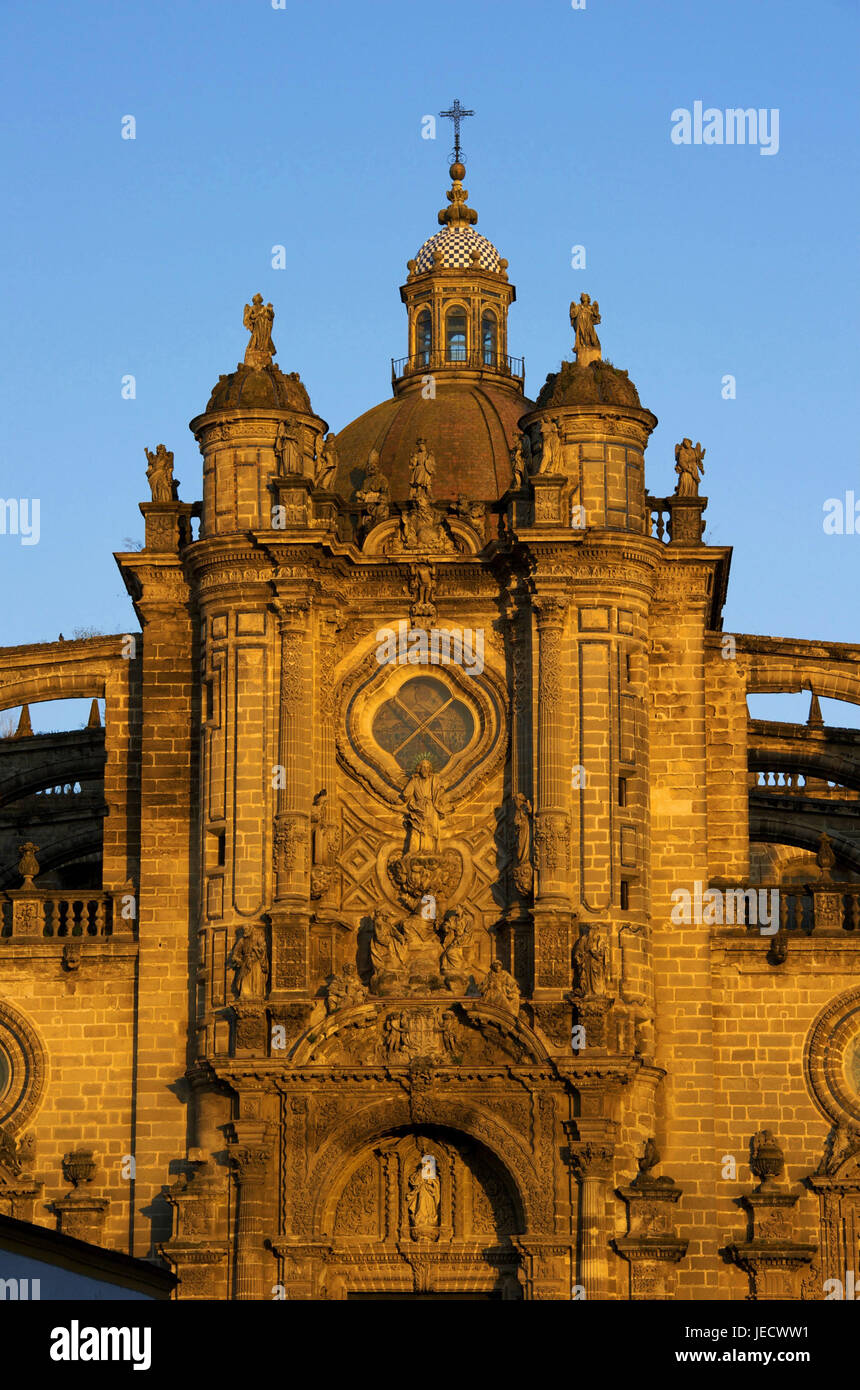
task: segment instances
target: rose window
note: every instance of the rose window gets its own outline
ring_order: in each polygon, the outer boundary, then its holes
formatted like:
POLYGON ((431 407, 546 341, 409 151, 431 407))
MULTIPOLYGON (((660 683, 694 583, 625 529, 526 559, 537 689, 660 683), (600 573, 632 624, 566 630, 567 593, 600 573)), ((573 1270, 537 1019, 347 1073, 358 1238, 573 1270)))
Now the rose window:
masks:
POLYGON ((475 725, 473 716, 466 704, 459 700, 443 682, 431 677, 416 677, 405 682, 396 693, 379 707, 373 720, 373 735, 378 744, 393 757, 403 770, 412 772, 420 758, 428 758, 435 772, 444 768, 455 754, 461 752, 473 737, 475 725))

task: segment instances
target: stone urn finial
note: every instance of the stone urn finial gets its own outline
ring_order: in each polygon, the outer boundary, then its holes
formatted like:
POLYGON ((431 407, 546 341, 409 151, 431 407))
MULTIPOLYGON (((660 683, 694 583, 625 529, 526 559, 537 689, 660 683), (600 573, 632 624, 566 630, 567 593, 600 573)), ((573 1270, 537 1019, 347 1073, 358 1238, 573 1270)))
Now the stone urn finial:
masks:
POLYGON ((23 888, 33 887, 33 878, 40 873, 40 867, 36 855, 39 847, 29 840, 18 846, 19 853, 18 872, 23 876, 23 888))
POLYGON ((783 1152, 773 1133, 768 1130, 762 1130, 754 1136, 751 1142, 751 1151, 750 1166, 753 1172, 759 1179, 759 1192, 772 1190, 785 1168, 785 1161, 783 1152))
POLYGON ((77 1189, 79 1185, 91 1182, 95 1174, 96 1164, 93 1151, 86 1149, 78 1149, 64 1155, 62 1161, 62 1169, 65 1180, 77 1189))

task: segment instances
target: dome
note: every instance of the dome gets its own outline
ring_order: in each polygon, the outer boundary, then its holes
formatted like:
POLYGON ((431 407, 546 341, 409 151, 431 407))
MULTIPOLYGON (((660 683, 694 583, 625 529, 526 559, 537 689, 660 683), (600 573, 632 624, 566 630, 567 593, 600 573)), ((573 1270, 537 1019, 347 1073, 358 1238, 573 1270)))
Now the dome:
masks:
POLYGON ((297 373, 284 374, 275 364, 257 368, 240 363, 234 373, 220 376, 206 408, 206 413, 230 409, 285 409, 299 413, 312 414, 312 409, 308 394, 297 373))
POLYGON ((425 399, 419 389, 407 391, 372 408, 342 429, 337 437, 339 467, 336 490, 349 500, 361 486, 369 452, 378 449, 382 471, 389 479, 393 500, 404 501, 409 496, 410 462, 418 437, 423 437, 436 462, 434 500, 441 502, 461 496, 473 500, 495 500, 509 488, 512 475, 510 452, 518 435, 518 418, 534 408, 532 403, 510 387, 476 379, 437 382, 435 399, 425 399))
POLYGON ((558 372, 549 374, 537 398, 537 409, 545 409, 560 406, 580 406, 606 404, 642 408, 637 389, 630 380, 627 372, 617 368, 607 361, 595 360, 587 366, 565 361, 558 372))
POLYGON ((501 269, 501 258, 495 246, 472 227, 467 225, 447 226, 424 242, 415 258, 414 273, 419 274, 433 269, 435 253, 441 254, 440 268, 469 269, 476 265, 479 269, 497 272, 501 269))

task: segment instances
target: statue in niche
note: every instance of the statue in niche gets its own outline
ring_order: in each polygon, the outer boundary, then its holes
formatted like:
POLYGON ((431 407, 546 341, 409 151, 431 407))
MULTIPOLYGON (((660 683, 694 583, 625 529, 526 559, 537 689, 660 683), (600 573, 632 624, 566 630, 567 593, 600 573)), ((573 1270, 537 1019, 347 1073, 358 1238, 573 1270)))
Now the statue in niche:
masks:
POLYGON ((349 962, 344 965, 339 973, 334 974, 327 987, 326 1000, 326 1011, 330 1014, 342 1008, 351 1008, 365 1003, 367 999, 367 989, 361 982, 354 964, 349 962))
POLYGON ((519 491, 531 471, 532 465, 532 452, 530 436, 524 432, 518 436, 517 441, 511 452, 513 480, 512 486, 514 491, 519 491))
POLYGON ((377 994, 392 988, 397 989, 405 977, 408 957, 408 945, 402 925, 396 922, 393 915, 381 909, 376 909, 373 914, 373 929, 370 945, 370 954, 374 972, 370 986, 377 994))
POLYGON ((438 1236, 440 1197, 440 1184, 436 1172, 435 1161, 432 1166, 423 1159, 408 1181, 407 1196, 407 1205, 411 1236, 414 1241, 426 1241, 435 1240, 438 1236))
POLYGON ((380 455, 376 449, 372 449, 368 457, 362 489, 356 493, 356 501, 362 506, 362 523, 368 529, 379 522, 387 519, 390 512, 390 487, 387 477, 382 473, 380 465, 380 455))
POLYGON ((676 486, 675 495, 682 497, 697 497, 699 493, 699 480, 704 471, 703 459, 706 451, 698 441, 694 447, 692 441, 685 437, 675 448, 675 470, 678 475, 678 482, 676 486))
POLYGON ((232 952, 232 963, 235 970, 234 989, 237 996, 242 999, 263 999, 269 973, 268 954, 265 932, 259 924, 243 928, 243 935, 237 940, 232 952))
POLYGON ((432 495, 433 484, 436 468, 434 456, 429 452, 424 438, 417 438, 416 448, 410 460, 410 489, 409 496, 411 501, 420 501, 429 502, 432 495))
POLYGON ((316 488, 331 491, 339 464, 339 458, 334 434, 329 431, 320 447, 317 460, 315 482, 316 488))
POLYGON ((471 959, 474 918, 463 905, 448 910, 442 924, 442 953, 440 967, 447 988, 453 992, 466 992, 472 982, 476 968, 471 959))
POLYGON ((172 451, 167 451, 163 443, 157 445, 156 452, 144 449, 148 464, 146 474, 150 486, 152 502, 160 503, 176 501, 180 481, 173 478, 173 467, 174 455, 172 451))
POLYGON ((520 991, 513 976, 505 970, 500 961, 494 959, 480 986, 480 993, 485 1003, 499 1008, 517 1016, 520 1004, 520 991))
POLYGON ((601 356, 601 345, 595 329, 601 321, 598 302, 592 301, 588 293, 582 293, 578 305, 574 300, 570 306, 570 321, 575 333, 575 351, 578 363, 582 365, 601 356))
POLYGON ((251 305, 246 304, 244 308, 243 325, 250 333, 250 339, 244 355, 244 364, 255 369, 264 368, 271 365, 273 357, 278 354, 271 336, 274 317, 274 311, 271 303, 264 305, 261 294, 254 294, 251 305))
POLYGON ((530 802, 523 792, 517 792, 513 798, 513 879, 518 892, 525 897, 531 892, 533 884, 533 869, 531 859, 531 829, 532 807, 530 802))
POLYGON ((606 936, 601 926, 592 925, 587 932, 581 930, 573 952, 573 966, 574 976, 573 993, 583 998, 606 996, 608 990, 609 976, 609 951, 606 936))
POLYGON ((541 423, 541 431, 542 445, 539 464, 536 471, 541 474, 557 474, 563 471, 563 458, 558 419, 554 417, 541 423))
POLYGON ((295 438, 289 429, 285 421, 281 420, 278 424, 274 445, 274 452, 277 460, 279 473, 285 475, 289 473, 289 460, 290 446, 295 444, 295 438))
POLYGON ((310 818, 311 822, 312 860, 313 866, 328 866, 332 863, 333 851, 332 842, 334 831, 329 809, 327 789, 323 788, 314 796, 310 818))
POLYGON ((445 816, 447 807, 440 783, 428 758, 420 758, 401 795, 401 799, 406 803, 406 821, 408 829, 407 853, 438 852, 441 833, 441 821, 445 816))

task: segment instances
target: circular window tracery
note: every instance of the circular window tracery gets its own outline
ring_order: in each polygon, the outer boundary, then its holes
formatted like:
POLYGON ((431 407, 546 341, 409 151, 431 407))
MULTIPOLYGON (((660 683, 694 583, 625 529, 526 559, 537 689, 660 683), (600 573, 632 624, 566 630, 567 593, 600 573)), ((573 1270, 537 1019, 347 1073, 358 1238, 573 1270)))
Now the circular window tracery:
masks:
POLYGON ((34 1112, 43 1090, 45 1075, 45 1054, 40 1040, 34 1029, 17 1010, 0 1000, 0 1124, 10 1132, 16 1132, 24 1126, 34 1112))
POLYGON ((412 771, 420 759, 427 758, 438 773, 447 765, 453 756, 466 748, 474 735, 475 721, 467 706, 441 681, 432 677, 416 677, 405 682, 376 712, 372 726, 373 736, 381 748, 393 757, 404 771, 412 771))
POLYGON ((835 1123, 856 1126, 860 1120, 860 990, 854 989, 834 999, 819 1016, 810 1032, 806 1049, 806 1068, 812 1092, 824 1113, 835 1123))

